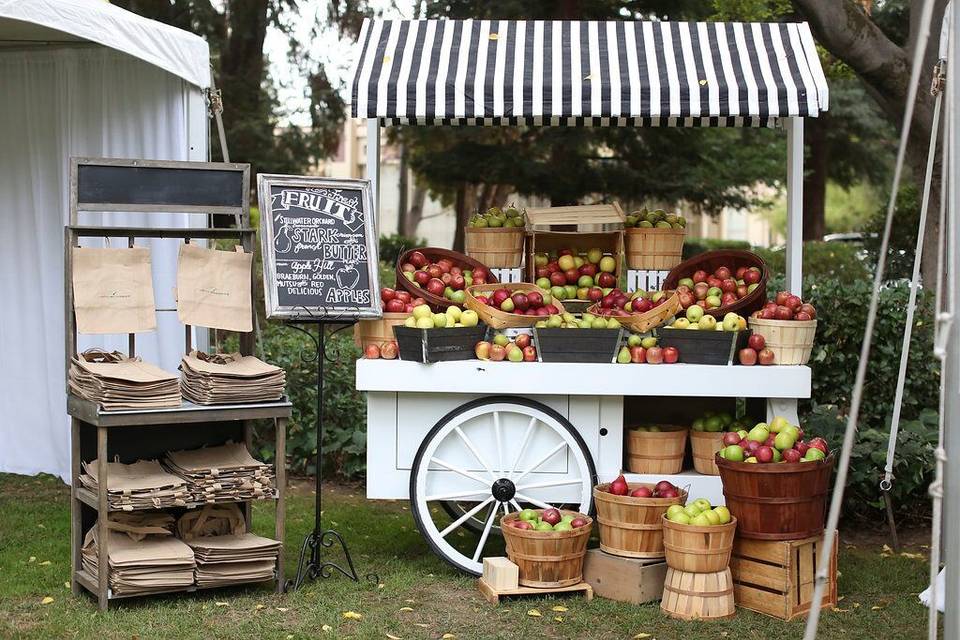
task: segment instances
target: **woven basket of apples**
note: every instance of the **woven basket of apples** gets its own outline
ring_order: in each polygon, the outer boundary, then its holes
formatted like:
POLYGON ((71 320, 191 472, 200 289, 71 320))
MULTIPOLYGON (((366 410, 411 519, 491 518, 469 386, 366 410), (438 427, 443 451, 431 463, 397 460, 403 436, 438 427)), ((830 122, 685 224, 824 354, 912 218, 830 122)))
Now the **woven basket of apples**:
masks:
POLYGON ((663 537, 666 560, 669 567, 677 570, 698 573, 711 573, 726 570, 729 565, 737 524, 737 520, 726 506, 713 506, 704 498, 699 498, 683 506, 674 504, 662 515, 663 537))
POLYGON ((501 520, 501 530, 505 539, 507 556, 519 569, 519 583, 524 586, 546 588, 553 588, 573 585, 582 582, 583 563, 592 527, 593 519, 584 514, 552 508, 541 510, 527 509, 505 515, 501 520))
POLYGON ((600 484, 594 488, 593 495, 597 510, 601 550, 611 554, 636 558, 659 558, 664 556, 662 517, 670 507, 684 505, 688 493, 665 479, 655 483, 627 483, 622 474, 612 482, 600 484))
POLYGON ((436 309, 442 309, 452 305, 463 305, 465 298, 464 290, 469 286, 497 282, 496 278, 485 265, 473 258, 447 249, 429 247, 407 251, 399 257, 396 268, 396 280, 398 288, 402 288, 411 293, 413 297, 420 297, 436 309))
POLYGON ((587 309, 590 314, 604 318, 614 318, 623 326, 636 333, 644 333, 662 325, 679 310, 679 296, 673 291, 638 292, 625 293, 616 287, 603 296, 598 302, 587 309))
POLYGON ((699 306, 708 314, 720 319, 732 311, 745 316, 761 308, 766 297, 766 284, 769 276, 767 267, 761 257, 749 251, 721 250, 699 254, 681 263, 672 269, 662 284, 664 290, 675 289, 679 295, 681 310, 695 305, 699 306))
MULTIPOLYGON (((808 363, 813 347, 817 325, 817 313, 813 305, 803 302, 801 298, 786 291, 781 291, 776 294, 775 300, 769 302, 751 315, 748 321, 753 332, 762 337, 763 342, 757 350, 757 359, 762 365, 773 356, 773 363, 784 365, 800 365, 808 363)), ((748 360, 752 360, 748 354, 741 354, 741 362, 745 356, 748 360)))
POLYGON ((511 284, 498 284, 476 285, 468 288, 465 292, 465 306, 476 312, 485 323, 495 329, 532 327, 540 320, 553 315, 562 315, 565 311, 564 306, 549 293, 532 284, 526 283, 515 283, 511 284))
POLYGON ((834 461, 824 438, 815 437, 806 442, 803 430, 778 415, 769 424, 759 423, 749 430, 729 431, 723 435, 724 448, 717 453, 716 462, 720 473, 726 505, 739 521, 738 536, 766 540, 795 540, 819 535, 823 530, 834 461))

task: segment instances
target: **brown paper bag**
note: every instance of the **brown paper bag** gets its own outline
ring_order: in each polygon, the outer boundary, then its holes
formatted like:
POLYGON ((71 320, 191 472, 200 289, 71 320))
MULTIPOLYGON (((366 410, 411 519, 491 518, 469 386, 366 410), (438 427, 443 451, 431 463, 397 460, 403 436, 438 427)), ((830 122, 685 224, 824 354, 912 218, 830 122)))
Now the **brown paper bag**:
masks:
POLYGON ((82 334, 102 334, 135 333, 155 330, 156 326, 154 293, 151 270, 151 253, 148 247, 116 248, 85 248, 77 247, 73 250, 73 267, 72 280, 77 331, 82 334))
POLYGON ((179 320, 185 324, 241 332, 252 332, 251 276, 253 253, 234 252, 203 248, 192 244, 184 244, 180 247, 177 278, 177 307, 179 320))

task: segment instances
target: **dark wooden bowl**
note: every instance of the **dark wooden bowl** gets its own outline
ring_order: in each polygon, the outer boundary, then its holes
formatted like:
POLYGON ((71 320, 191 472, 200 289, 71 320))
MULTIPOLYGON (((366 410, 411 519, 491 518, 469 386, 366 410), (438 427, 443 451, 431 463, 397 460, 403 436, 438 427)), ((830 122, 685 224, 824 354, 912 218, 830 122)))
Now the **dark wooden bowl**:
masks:
POLYGON ((762 308, 766 301, 766 288, 769 275, 769 270, 761 257, 751 252, 742 250, 719 250, 701 253, 682 262, 671 270, 661 286, 661 290, 676 289, 680 279, 692 276, 696 271, 701 269, 711 274, 719 267, 726 266, 734 273, 740 266, 761 268, 761 279, 757 288, 746 296, 735 303, 714 309, 708 309, 704 312, 720 319, 726 314, 732 312, 745 316, 762 308))
POLYGON ((722 482, 726 506, 739 521, 737 535, 744 538, 767 540, 795 540, 819 535, 824 530, 834 459, 831 453, 824 460, 817 462, 755 464, 729 461, 717 455, 715 459, 722 482))
POLYGON ((432 307, 436 309, 443 309, 453 305, 454 303, 441 296, 436 296, 412 283, 403 276, 402 265, 409 261, 409 255, 415 251, 419 251, 425 255, 430 262, 436 262, 444 258, 451 260, 454 264, 462 269, 474 270, 477 266, 487 270, 489 276, 486 283, 499 283, 497 279, 488 267, 475 259, 468 256, 448 249, 429 247, 411 249, 400 255, 395 268, 397 286, 407 291, 414 297, 421 297, 432 307))

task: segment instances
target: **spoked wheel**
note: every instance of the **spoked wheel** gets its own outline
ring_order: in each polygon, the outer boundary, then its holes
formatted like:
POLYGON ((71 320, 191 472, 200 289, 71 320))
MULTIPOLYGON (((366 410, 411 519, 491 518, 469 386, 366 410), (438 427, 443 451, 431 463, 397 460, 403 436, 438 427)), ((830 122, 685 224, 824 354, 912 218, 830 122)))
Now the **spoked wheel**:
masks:
POLYGON ((596 473, 590 452, 578 432, 562 415, 540 403, 523 398, 505 397, 478 398, 448 413, 428 433, 417 452, 410 475, 410 497, 416 525, 436 554, 462 570, 480 576, 484 555, 503 555, 502 542, 491 534, 502 515, 530 506, 541 508, 561 505, 586 513, 591 509, 596 473))

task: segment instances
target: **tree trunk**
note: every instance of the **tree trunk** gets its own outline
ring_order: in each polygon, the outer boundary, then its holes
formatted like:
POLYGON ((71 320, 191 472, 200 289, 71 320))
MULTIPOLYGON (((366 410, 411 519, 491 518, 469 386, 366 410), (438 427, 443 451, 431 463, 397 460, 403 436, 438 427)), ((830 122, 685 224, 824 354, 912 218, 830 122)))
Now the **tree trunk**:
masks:
POLYGON ((407 219, 409 214, 408 203, 408 181, 407 150, 405 145, 401 144, 400 151, 398 193, 398 202, 397 233, 400 235, 405 235, 405 230, 409 226, 407 219))
POLYGON ((829 125, 827 115, 822 113, 820 117, 808 119, 805 128, 805 137, 808 149, 803 186, 803 201, 802 205, 803 225, 803 241, 822 240, 826 230, 825 215, 827 179, 829 159, 826 136, 829 125))
POLYGON ((453 251, 464 252, 465 234, 464 229, 472 212, 477 211, 478 195, 477 185, 464 183, 459 188, 457 192, 455 207, 456 223, 453 245, 453 251))
POLYGON ((415 238, 417 234, 419 225, 423 218, 424 209, 426 197, 426 189, 418 183, 415 183, 414 191, 411 202, 404 220, 405 225, 400 232, 404 237, 415 238))

